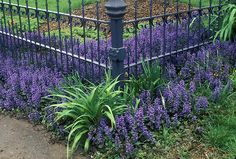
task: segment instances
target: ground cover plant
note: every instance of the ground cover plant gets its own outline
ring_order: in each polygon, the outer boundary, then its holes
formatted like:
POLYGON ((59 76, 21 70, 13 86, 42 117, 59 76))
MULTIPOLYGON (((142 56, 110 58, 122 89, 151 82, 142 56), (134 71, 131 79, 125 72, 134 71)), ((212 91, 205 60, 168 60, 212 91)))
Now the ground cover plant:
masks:
MULTIPOLYGON (((235 78, 236 50, 235 43, 229 42, 212 44, 180 55, 172 56, 156 63, 145 63, 135 71, 141 75, 124 81, 124 87, 116 89, 120 83, 116 79, 112 80, 108 77, 100 84, 90 82, 84 79, 86 72, 95 71, 95 78, 103 78, 98 69, 91 65, 87 67, 81 66, 78 73, 62 78, 62 73, 70 73, 72 68, 61 69, 60 71, 52 69, 55 64, 54 54, 48 54, 52 68, 30 65, 26 60, 32 61, 36 60, 30 51, 36 51, 27 44, 15 43, 9 38, 7 42, 0 38, 0 42, 11 47, 17 54, 17 48, 23 45, 27 51, 23 55, 25 59, 18 62, 13 58, 4 56, 4 54, 9 56, 9 52, 1 52, 3 61, 0 73, 1 77, 1 111, 8 112, 17 111, 26 115, 33 122, 41 122, 53 131, 59 132, 68 142, 68 157, 70 159, 79 146, 92 153, 95 158, 192 158, 202 158, 203 154, 211 152, 211 158, 235 157, 235 126, 234 122, 235 116, 235 78), (201 146, 201 151, 191 148, 201 146), (221 135, 225 131, 228 135, 221 135), (200 152, 198 156, 194 151, 200 152), (186 142, 191 140, 193 143, 186 142)), ((170 52, 187 46, 191 44, 197 44, 209 38, 209 33, 204 28, 198 31, 199 23, 196 18, 196 25, 190 26, 191 30, 189 40, 186 31, 188 26, 186 21, 182 21, 178 29, 178 34, 176 38, 176 24, 166 24, 167 36, 163 41, 163 26, 154 26, 153 31, 153 41, 150 43, 150 29, 146 28, 140 30, 137 36, 125 40, 128 57, 125 62, 127 64, 150 57, 149 53, 153 52, 158 55, 165 51, 170 52), (138 38, 138 44, 134 41, 138 38)), ((61 45, 68 51, 73 50, 89 58, 99 60, 105 64, 107 60, 107 49, 110 45, 110 40, 106 41, 101 40, 100 48, 95 40, 83 41, 86 45, 82 46, 79 42, 74 45, 67 41, 61 45)), ((57 48, 60 44, 57 38, 50 39, 34 32, 24 35, 35 40, 41 40, 45 43, 50 43, 57 48)), ((64 66, 68 63, 72 63, 73 59, 66 57, 56 64, 64 66)), ((132 70, 128 73, 136 72, 132 70)))
POLYGON ((39 68, 33 65, 28 64, 25 60, 17 61, 11 58, 4 56, 1 52, 1 56, 2 62, 1 60, 0 81, 0 89, 1 87, 0 96, 0 105, 1 110, 6 111, 10 111, 21 112, 27 118, 33 121, 40 121, 41 117, 40 112, 43 110, 42 107, 44 104, 41 98, 48 94, 48 89, 52 88, 59 84, 62 77, 61 73, 55 70, 45 67, 39 68))
MULTIPOLYGON (((97 157, 113 156, 110 158, 119 157, 128 157, 133 158, 144 153, 139 151, 146 144, 155 146, 161 138, 154 135, 161 130, 166 131, 171 127, 177 128, 185 123, 188 124, 194 123, 200 119, 205 117, 205 122, 208 118, 212 119, 209 115, 211 110, 210 106, 214 107, 213 104, 219 104, 218 102, 224 94, 232 92, 231 79, 229 79, 229 74, 231 69, 235 65, 228 65, 228 58, 221 58, 227 52, 230 58, 231 54, 223 49, 218 49, 225 46, 234 46, 234 44, 227 43, 222 45, 220 44, 210 46, 201 50, 196 54, 189 54, 186 61, 182 61, 182 66, 178 72, 175 66, 169 67, 166 76, 173 80, 165 86, 157 89, 157 93, 153 96, 147 88, 143 88, 139 96, 133 99, 133 104, 129 104, 127 109, 123 115, 117 115, 115 118, 115 127, 111 127, 109 120, 105 117, 100 120, 99 124, 96 124, 96 128, 90 127, 91 128, 85 139, 90 141, 90 146, 95 147, 97 157)), ((209 138, 213 136, 209 130, 206 135, 207 141, 211 142, 209 138)), ((79 140, 83 141, 80 135, 75 142, 72 139, 72 143, 78 144, 79 140)), ((232 149, 233 141, 229 138, 230 149, 232 149)), ((202 134, 202 127, 196 129, 196 131, 202 134)), ((234 155, 233 151, 228 151, 228 155, 234 155)), ((181 152, 183 156, 188 155, 187 152, 181 152)), ((217 145, 212 144, 208 147, 217 147, 217 145)), ((235 135, 231 135, 232 139, 234 139, 235 135)), ((64 107, 66 112, 68 109, 64 107)), ((176 154, 180 155, 180 151, 176 154)), ((235 50, 231 52, 234 54, 235 50)), ((64 99, 62 97, 59 101, 64 99)), ((182 56, 178 58, 184 58, 182 56)), ((217 153, 221 154, 216 150, 217 153)))
MULTIPOLYGON (((165 24, 165 33, 162 25, 153 27, 152 31, 152 35, 150 35, 150 29, 148 28, 141 29, 136 36, 125 39, 124 44, 126 50, 129 55, 128 58, 125 58, 125 64, 131 64, 153 56, 158 56, 162 54, 162 52, 168 52, 175 51, 188 46, 195 45, 199 43, 207 41, 210 33, 204 28, 199 30, 199 22, 197 18, 191 25, 189 35, 187 31, 188 26, 188 22, 184 20, 179 24, 178 31, 178 35, 176 35, 176 25, 172 23, 165 24), (163 40, 164 32, 166 38, 163 40)), ((58 31, 53 31, 50 39, 44 34, 38 34, 38 32, 32 32, 24 34, 23 36, 28 39, 33 39, 33 40, 47 45, 50 44, 51 46, 64 51, 76 54, 85 58, 100 62, 102 64, 108 64, 108 52, 111 45, 111 41, 110 37, 103 39, 101 38, 102 34, 101 32, 99 42, 96 40, 92 40, 86 37, 81 38, 77 39, 75 38, 71 39, 65 38, 61 40, 58 37, 58 31)), ((100 76, 101 69, 96 65, 92 65, 79 60, 75 58, 74 59, 69 56, 57 54, 57 55, 51 54, 53 53, 45 49, 42 60, 46 58, 50 60, 51 63, 58 65, 64 69, 68 69, 66 66, 72 67, 72 65, 79 69, 81 77, 84 77, 84 73, 89 75, 94 74, 100 76), (52 58, 52 56, 57 56, 57 58, 52 58)), ((38 48, 29 44, 23 42, 13 41, 9 38, 1 43, 6 45, 11 44, 11 49, 17 50, 21 51, 23 47, 26 49, 31 48, 37 50, 38 48)), ((84 34, 91 37, 96 38, 98 32, 94 31, 89 31, 84 34)), ((75 27, 74 30, 76 34, 80 34, 81 29, 75 27)), ((134 68, 126 71, 138 73, 138 69, 134 68)), ((38 54, 30 58, 35 58, 38 56, 42 56, 42 54, 35 53, 38 54)), ((61 31, 66 32, 67 36, 69 34, 67 29, 61 31)), ((131 33, 129 36, 133 34, 131 33)))
POLYGON ((125 87, 125 91, 121 90, 117 92, 113 89, 118 82, 108 80, 99 85, 93 84, 89 82, 83 81, 77 75, 73 75, 64 83, 59 84, 62 78, 60 72, 56 78, 53 70, 44 68, 40 69, 36 67, 30 66, 23 61, 15 63, 14 59, 2 56, 2 59, 7 59, 2 63, 1 78, 1 90, 6 90, 7 94, 1 96, 1 111, 11 111, 17 109, 27 114, 31 121, 39 122, 43 121, 46 125, 66 136, 71 133, 70 137, 68 138, 70 151, 69 156, 79 145, 95 153, 95 157, 100 158, 108 156, 112 158, 133 157, 139 158, 160 156, 160 158, 167 158, 173 155, 183 157, 194 155, 194 153, 187 151, 191 146, 205 144, 201 148, 202 154, 208 149, 212 149, 211 156, 220 158, 235 155, 235 150, 234 145, 235 141, 233 120, 235 114, 233 113, 235 96, 235 60, 235 45, 231 42, 224 43, 217 43, 204 47, 194 54, 180 55, 166 65, 166 71, 162 70, 163 68, 156 64, 151 67, 147 64, 146 69, 146 74, 142 77, 149 79, 145 81, 165 78, 164 83, 153 87, 148 87, 148 84, 141 88, 137 89, 127 83, 125 87), (53 90, 52 86, 57 86, 54 93, 46 99, 40 100, 42 96, 48 95, 48 89, 53 90), (169 149, 176 146, 177 142, 186 142, 185 145, 178 149, 174 152, 169 149), (97 105, 104 109, 99 109, 98 113, 89 113, 96 110, 87 109, 93 105, 97 105), (189 141, 194 141, 194 144, 190 144, 185 141, 184 134, 189 134, 193 136, 189 141), (119 103, 117 101, 121 100, 121 112, 116 113, 115 107, 108 109, 119 103), (23 81, 35 81, 33 87, 23 81), (155 77, 150 76, 151 71, 157 72, 155 77), (80 131, 84 123, 91 123, 84 126, 87 128, 80 131), (56 109, 52 109, 48 104, 54 105, 56 109), (224 123, 224 129, 217 123, 224 123), (223 129, 228 135, 222 136, 223 129), (127 103, 123 101, 127 99, 133 102, 127 103), (76 108, 81 105, 84 111, 76 108), (81 112, 88 114, 80 117, 81 112), (97 92, 100 98, 104 96, 103 100, 98 99, 97 92), (79 116, 77 119, 72 117, 76 114, 79 116), (157 150, 160 145, 165 148, 157 150), (9 92, 13 92, 12 96, 8 96, 9 92), (225 112, 229 116, 221 116, 225 112), (39 94, 34 92, 37 87, 39 94), (226 107, 227 103, 233 104, 226 107), (196 142, 199 137, 201 142, 196 142), (14 102, 8 105, 9 101, 14 102), (147 68, 157 68, 155 70, 147 68), (228 99, 222 103, 223 99, 228 99), (185 132, 181 136, 180 132, 185 132), (24 104, 16 103, 19 101, 24 104), (25 85, 29 85, 26 89, 25 85))

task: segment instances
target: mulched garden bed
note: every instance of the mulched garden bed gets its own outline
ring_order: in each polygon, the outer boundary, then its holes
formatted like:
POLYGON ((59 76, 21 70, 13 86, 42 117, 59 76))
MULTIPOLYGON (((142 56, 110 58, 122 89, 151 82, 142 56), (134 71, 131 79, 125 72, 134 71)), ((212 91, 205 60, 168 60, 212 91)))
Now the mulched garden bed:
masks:
MULTIPOLYGON (((126 0, 127 8, 127 12, 124 18, 126 20, 131 20, 135 19, 135 14, 136 14, 137 18, 150 17, 150 9, 152 9, 152 16, 164 14, 164 8, 165 4, 159 0, 155 0, 152 2, 152 6, 151 8, 149 0, 138 0, 136 4, 135 4, 134 0, 126 0), (135 9, 138 12, 136 13, 135 13, 135 9), (137 7, 137 8, 135 7, 136 5, 137 7)), ((97 4, 93 4, 85 6, 85 17, 94 18, 96 19, 97 17, 96 13, 97 11, 97 4)), ((99 4, 99 19, 104 20, 109 20, 108 15, 107 17, 105 6, 106 0, 101 0, 101 1, 99 4)), ((175 13, 177 10, 176 5, 172 4, 173 5, 167 5, 166 12, 167 13, 175 13)), ((178 6, 178 10, 181 11, 187 10, 188 8, 189 7, 185 4, 179 4, 178 6)), ((82 9, 78 9, 73 12, 73 14, 78 15, 82 15, 82 9)))
MULTIPOLYGON (((157 0, 153 1, 152 7, 150 7, 150 2, 147 0, 138 0, 136 5, 137 7, 135 10, 135 4, 133 0, 126 0, 127 6, 127 12, 124 18, 125 21, 134 20, 136 15, 136 18, 150 17, 150 12, 153 16, 160 15, 164 14, 164 5, 162 1, 162 3, 157 0), (152 11, 150 11, 150 8, 152 8, 152 11)), ((85 17, 97 19, 97 5, 96 3, 94 4, 86 5, 84 9, 85 17)), ((106 0, 100 0, 102 1, 98 4, 99 6, 99 11, 98 9, 99 16, 99 20, 109 20, 109 17, 107 16, 105 6, 106 0)), ((167 13, 175 13, 177 12, 177 8, 175 4, 171 4, 173 5, 167 5, 166 12, 167 13)), ((188 5, 184 4, 179 4, 178 7, 178 11, 184 11, 188 10, 188 5)), ((58 22, 50 22, 50 30, 57 30, 58 28, 58 22)), ((74 10, 72 14, 81 16, 82 14, 82 9, 76 9, 78 10, 74 10)), ((40 30, 46 32, 48 31, 47 25, 46 23, 41 25, 40 30)), ((67 28, 68 26, 68 22, 65 22, 61 23, 61 28, 67 28)), ((94 23, 89 22, 85 24, 88 26, 94 27, 94 23)), ((107 30, 108 25, 101 25, 101 29, 105 29, 107 30)), ((175 20, 176 18, 174 15, 167 18, 170 19, 175 20)), ((161 17, 160 19, 155 19, 155 21, 162 21, 161 17)), ((179 16, 183 17, 187 15, 183 14, 179 16)), ((129 27, 132 25, 130 24, 125 27, 129 27)))

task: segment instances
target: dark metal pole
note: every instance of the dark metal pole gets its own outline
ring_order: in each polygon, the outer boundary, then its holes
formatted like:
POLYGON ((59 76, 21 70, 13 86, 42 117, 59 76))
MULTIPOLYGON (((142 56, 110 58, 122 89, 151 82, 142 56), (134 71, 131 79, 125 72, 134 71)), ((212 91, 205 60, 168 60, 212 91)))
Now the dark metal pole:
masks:
POLYGON ((124 65, 125 53, 126 55, 125 49, 123 45, 123 18, 126 12, 126 7, 127 7, 126 3, 122 0, 108 0, 108 1, 105 6, 107 10, 106 12, 107 14, 110 18, 111 39, 111 41, 112 45, 110 49, 109 57, 112 63, 112 77, 115 78, 119 76, 120 76, 121 81, 124 77, 124 65))

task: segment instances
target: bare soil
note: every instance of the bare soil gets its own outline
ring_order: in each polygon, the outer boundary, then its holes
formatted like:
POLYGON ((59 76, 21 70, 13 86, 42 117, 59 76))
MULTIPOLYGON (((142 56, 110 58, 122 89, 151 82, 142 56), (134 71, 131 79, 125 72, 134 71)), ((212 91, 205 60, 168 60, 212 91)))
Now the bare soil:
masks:
MULTIPOLYGON (((44 130, 43 126, 34 126, 26 121, 16 119, 5 116, 0 115, 0 159, 66 159, 66 146, 61 143, 56 143, 52 142, 50 134, 45 130, 44 130)), ((86 159, 82 155, 76 154, 74 159, 86 159)))

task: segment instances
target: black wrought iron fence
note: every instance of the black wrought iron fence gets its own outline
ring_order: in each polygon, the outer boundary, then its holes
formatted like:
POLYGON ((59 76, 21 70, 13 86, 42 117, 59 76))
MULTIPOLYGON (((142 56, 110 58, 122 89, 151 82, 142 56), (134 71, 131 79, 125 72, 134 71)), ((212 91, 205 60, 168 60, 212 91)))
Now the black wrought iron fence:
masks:
POLYGON ((155 61, 161 58, 166 58, 170 59, 178 54, 190 51, 211 42, 210 38, 220 23, 220 18, 215 18, 221 14, 221 8, 229 1, 217 0, 145 0, 108 0, 108 2, 104 0, 67 0, 63 1, 57 0, 21 0, 1 0, 0 5, 0 40, 1 48, 6 48, 8 54, 19 60, 26 60, 32 63, 42 65, 49 65, 60 69, 66 72, 76 70, 84 77, 96 80, 100 80, 105 70, 111 69, 114 76, 126 73, 131 74, 138 74, 141 68, 140 65, 143 61, 155 61))

